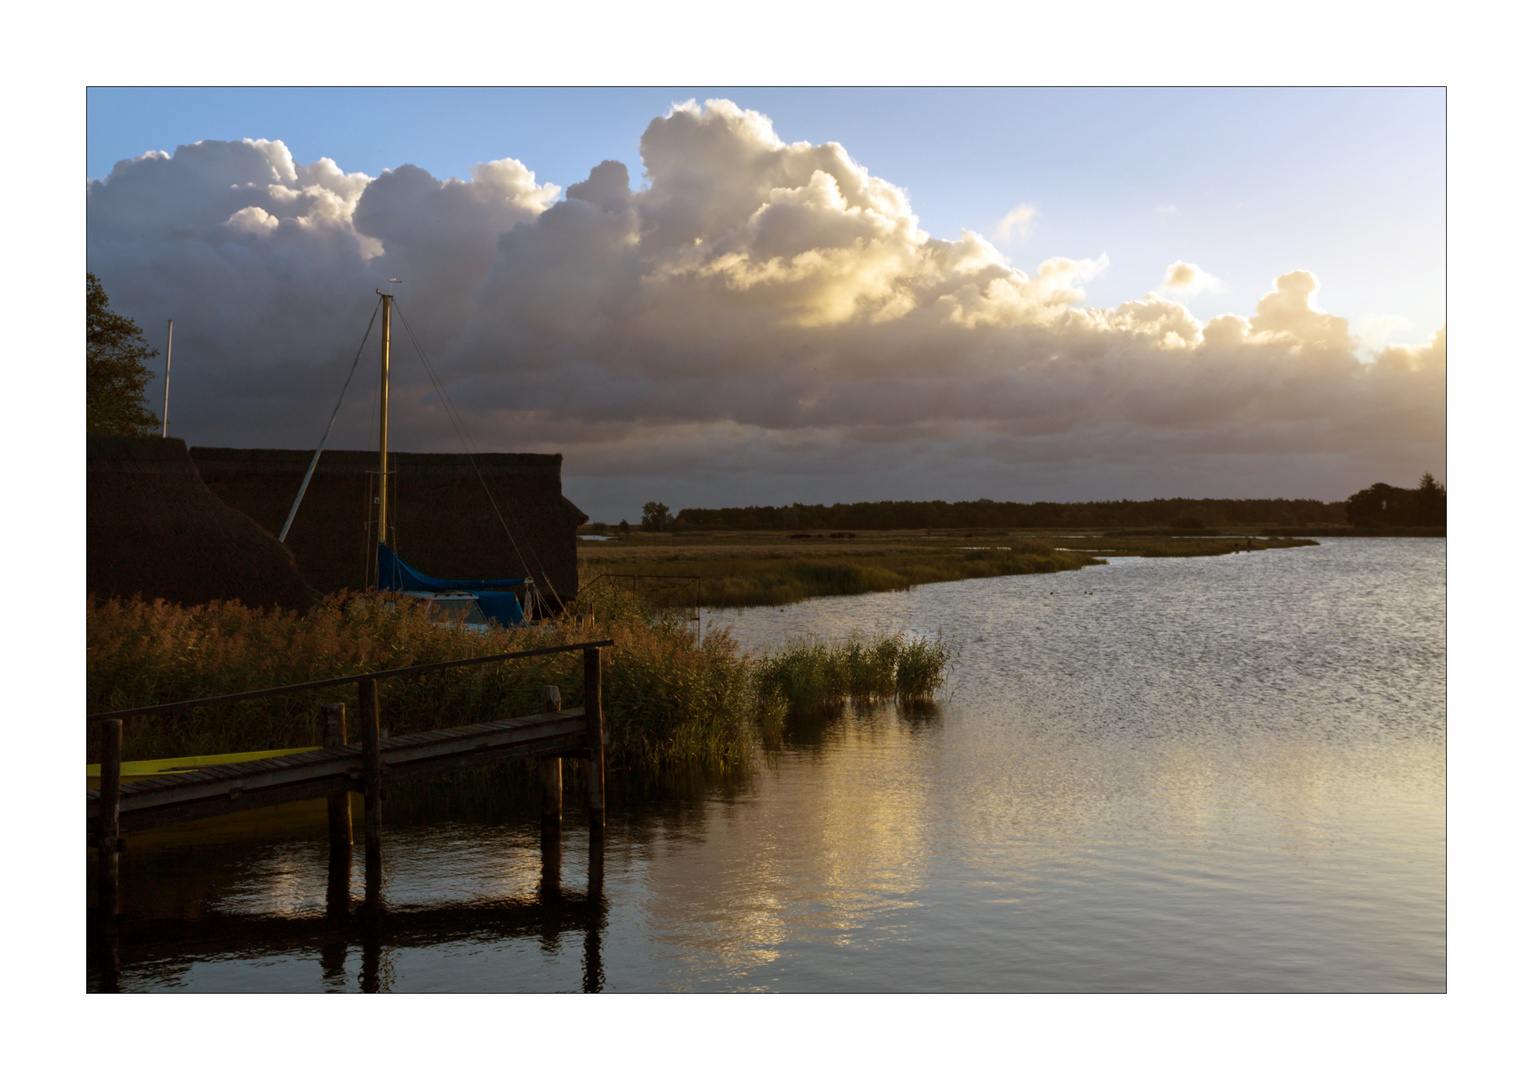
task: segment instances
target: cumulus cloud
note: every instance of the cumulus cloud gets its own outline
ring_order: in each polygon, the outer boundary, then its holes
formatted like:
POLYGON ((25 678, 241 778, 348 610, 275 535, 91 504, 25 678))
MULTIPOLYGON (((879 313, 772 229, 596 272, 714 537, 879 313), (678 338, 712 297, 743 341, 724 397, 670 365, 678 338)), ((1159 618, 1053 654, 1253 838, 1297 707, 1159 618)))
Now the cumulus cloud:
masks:
MULTIPOLYGON (((440 180, 407 163, 376 177, 345 173, 330 159, 299 165, 280 141, 204 142, 123 162, 87 190, 88 260, 117 307, 149 326, 175 316, 177 373, 171 426, 196 444, 307 447, 316 441, 384 281, 399 277, 400 306, 482 449, 564 452, 571 491, 603 500, 621 490, 674 504, 903 497, 1077 498, 1193 494, 1343 495, 1369 481, 1443 471, 1445 344, 1379 351, 1376 363, 1361 363, 1346 319, 1318 308, 1316 277, 1303 269, 1280 275, 1250 311, 1199 322, 1181 303, 1153 293, 1108 309, 1085 307, 1082 284, 1106 270, 1108 255, 1047 258, 1031 273, 1016 268, 980 233, 930 237, 901 188, 862 169, 839 143, 784 142, 764 115, 725 101, 679 104, 642 134, 643 177, 610 160, 561 193, 512 157, 476 166, 468 181, 440 180)), ((396 330, 394 444, 402 449, 457 450, 451 427, 396 330)), ((1172 265, 1160 292, 1193 295, 1216 283, 1195 265, 1172 265)), ((372 418, 364 400, 343 413, 341 445, 364 445, 372 418)))
POLYGON ((1190 296, 1208 292, 1224 292, 1222 283, 1195 264, 1179 261, 1167 267, 1161 290, 1190 296))

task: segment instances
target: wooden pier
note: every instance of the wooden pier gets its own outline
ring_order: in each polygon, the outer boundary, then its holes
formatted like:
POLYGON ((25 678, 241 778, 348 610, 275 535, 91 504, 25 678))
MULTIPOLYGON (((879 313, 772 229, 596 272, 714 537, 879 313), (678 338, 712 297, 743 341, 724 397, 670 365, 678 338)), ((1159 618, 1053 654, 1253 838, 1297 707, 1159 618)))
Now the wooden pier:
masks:
POLYGON ((600 889, 600 855, 605 823, 604 745, 606 741, 601 706, 601 649, 614 645, 609 639, 389 670, 88 716, 87 720, 105 727, 100 789, 87 792, 88 838, 98 849, 98 915, 109 919, 118 915, 118 863, 124 835, 149 828, 301 800, 328 798, 331 866, 350 865, 352 839, 349 792, 363 793, 367 893, 376 898, 380 887, 383 792, 389 784, 525 758, 542 758, 544 856, 557 864, 562 804, 562 758, 585 759, 594 879, 600 889), (127 718, 350 684, 358 685, 360 741, 347 742, 344 705, 324 705, 325 742, 324 749, 218 766, 122 784, 122 721, 127 718), (444 669, 574 651, 584 653, 584 700, 578 708, 561 709, 557 687, 545 687, 543 713, 384 739, 380 734, 377 685, 380 680, 444 669))

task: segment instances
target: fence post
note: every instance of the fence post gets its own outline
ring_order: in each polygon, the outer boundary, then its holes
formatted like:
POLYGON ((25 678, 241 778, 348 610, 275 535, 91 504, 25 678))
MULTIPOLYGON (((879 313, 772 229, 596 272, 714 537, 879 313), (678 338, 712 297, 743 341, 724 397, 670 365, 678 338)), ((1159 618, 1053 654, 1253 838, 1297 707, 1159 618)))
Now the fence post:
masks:
POLYGON ((382 767, 378 693, 376 680, 366 679, 358 683, 358 691, 363 748, 364 825, 365 856, 368 891, 374 894, 381 883, 382 779, 382 767))
POLYGON ((604 763, 603 722, 601 698, 601 648, 589 647, 583 650, 584 664, 584 701, 587 751, 589 756, 588 783, 588 802, 593 833, 604 828, 604 763))
MULTIPOLYGON (((342 852, 349 853, 353 843, 353 833, 349 792, 343 791, 327 797, 328 825, 330 852, 332 859, 342 852)), ((346 723, 344 702, 323 704, 320 708, 324 723, 323 744, 326 749, 340 748, 346 745, 346 723)))
POLYGON ((103 753, 101 769, 98 847, 98 914, 105 918, 116 917, 119 907, 119 866, 121 778, 123 722, 120 718, 103 721, 103 753))

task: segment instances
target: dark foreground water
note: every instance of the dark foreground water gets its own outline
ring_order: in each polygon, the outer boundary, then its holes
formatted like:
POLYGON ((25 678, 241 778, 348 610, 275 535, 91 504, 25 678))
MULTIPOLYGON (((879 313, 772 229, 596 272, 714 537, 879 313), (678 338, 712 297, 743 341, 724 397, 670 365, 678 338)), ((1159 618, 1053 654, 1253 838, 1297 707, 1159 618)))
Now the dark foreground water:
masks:
MULTIPOLYGON (((327 867, 323 816, 303 807, 135 836, 123 858, 124 917, 115 952, 92 948, 88 985, 138 991, 1151 991, 1443 991, 1445 984, 1445 541, 1325 540, 1320 547, 1184 560, 1124 559, 1076 573, 976 581, 707 616, 758 648, 791 634, 894 630, 944 637, 962 650, 955 684, 944 701, 920 709, 876 708, 790 729, 785 747, 748 776, 642 788, 613 777, 603 857, 593 867, 578 799, 570 801, 558 864, 544 861, 531 792, 403 795, 387 804, 383 913, 326 920, 327 867)), ((364 898, 359 865, 331 884, 364 898)))

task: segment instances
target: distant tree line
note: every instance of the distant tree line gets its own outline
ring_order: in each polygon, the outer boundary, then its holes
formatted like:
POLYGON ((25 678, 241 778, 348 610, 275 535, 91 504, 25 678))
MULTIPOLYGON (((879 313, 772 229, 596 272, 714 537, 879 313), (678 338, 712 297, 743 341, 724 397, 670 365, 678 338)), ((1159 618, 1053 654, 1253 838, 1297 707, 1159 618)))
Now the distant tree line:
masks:
POLYGON ((1348 503, 1298 499, 1173 499, 1054 503, 1021 503, 986 500, 950 503, 943 501, 890 501, 866 503, 708 509, 686 508, 674 516, 674 529, 782 530, 983 529, 1172 527, 1181 529, 1258 525, 1300 526, 1348 524, 1348 503))
POLYGON ((1347 522, 1354 526, 1365 528, 1391 528, 1405 526, 1446 526, 1446 490, 1429 472, 1424 474, 1415 489, 1405 489, 1377 483, 1349 497, 1345 504, 1347 522))

